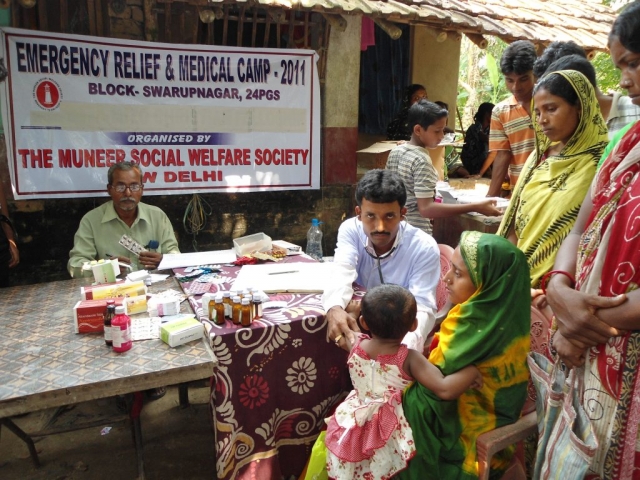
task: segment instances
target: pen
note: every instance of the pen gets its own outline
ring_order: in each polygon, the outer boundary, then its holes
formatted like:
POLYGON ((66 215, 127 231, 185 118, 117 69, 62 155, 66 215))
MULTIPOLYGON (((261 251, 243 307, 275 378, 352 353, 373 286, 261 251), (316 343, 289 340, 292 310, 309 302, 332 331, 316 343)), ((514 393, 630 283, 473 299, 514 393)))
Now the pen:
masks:
POLYGON ((287 274, 292 273, 297 273, 300 271, 295 270, 293 271, 285 271, 269 273, 269 275, 287 274))

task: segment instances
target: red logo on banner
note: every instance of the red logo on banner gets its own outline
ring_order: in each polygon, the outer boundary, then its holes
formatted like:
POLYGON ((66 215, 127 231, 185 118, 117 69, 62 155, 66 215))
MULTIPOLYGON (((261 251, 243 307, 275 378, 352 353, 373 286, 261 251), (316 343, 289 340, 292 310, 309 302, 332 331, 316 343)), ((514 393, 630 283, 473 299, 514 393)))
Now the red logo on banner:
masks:
POLYGON ((36 83, 33 93, 35 102, 37 103, 39 107, 45 110, 53 110, 58 107, 62 98, 62 93, 58 84, 51 79, 45 78, 36 83))

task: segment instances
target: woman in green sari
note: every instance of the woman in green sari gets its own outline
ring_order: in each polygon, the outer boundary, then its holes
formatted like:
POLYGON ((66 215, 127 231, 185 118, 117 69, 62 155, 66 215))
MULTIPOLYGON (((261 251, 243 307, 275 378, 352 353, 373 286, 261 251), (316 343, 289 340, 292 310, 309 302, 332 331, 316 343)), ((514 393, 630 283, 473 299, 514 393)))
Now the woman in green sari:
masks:
POLYGON ((607 130, 593 87, 583 74, 573 70, 562 70, 546 74, 535 86, 533 100, 533 122, 536 138, 536 148, 525 164, 515 188, 509 205, 503 217, 498 233, 514 243, 524 252, 530 266, 531 288, 538 288, 543 275, 552 269, 558 249, 574 225, 578 212, 596 171, 596 166, 608 141, 607 130))
MULTIPOLYGON (((406 469, 396 477, 402 479, 456 479, 477 478, 476 451, 476 438, 482 433, 517 421, 525 401, 529 374, 526 363, 526 357, 529 350, 530 301, 529 270, 524 254, 507 240, 498 236, 476 232, 464 232, 452 258, 452 267, 445 280, 453 307, 435 337, 429 358, 446 376, 473 363, 482 373, 484 384, 480 390, 469 390, 456 400, 444 401, 418 383, 412 384, 405 392, 403 399, 404 412, 412 429, 417 452, 406 469)), ((508 465, 512 452, 501 452, 492 460, 491 469, 504 470, 508 465)))

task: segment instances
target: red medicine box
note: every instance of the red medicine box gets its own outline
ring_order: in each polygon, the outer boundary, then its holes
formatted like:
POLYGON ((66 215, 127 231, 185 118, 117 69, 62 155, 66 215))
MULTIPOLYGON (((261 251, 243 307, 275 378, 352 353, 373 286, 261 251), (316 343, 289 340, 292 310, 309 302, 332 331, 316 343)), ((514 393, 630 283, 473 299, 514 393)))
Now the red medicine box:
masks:
MULTIPOLYGON (((84 300, 77 302, 74 308, 75 333, 98 333, 104 331, 104 317, 107 307, 107 299, 101 300, 84 300)), ((123 298, 114 298, 115 306, 122 305, 123 298)))

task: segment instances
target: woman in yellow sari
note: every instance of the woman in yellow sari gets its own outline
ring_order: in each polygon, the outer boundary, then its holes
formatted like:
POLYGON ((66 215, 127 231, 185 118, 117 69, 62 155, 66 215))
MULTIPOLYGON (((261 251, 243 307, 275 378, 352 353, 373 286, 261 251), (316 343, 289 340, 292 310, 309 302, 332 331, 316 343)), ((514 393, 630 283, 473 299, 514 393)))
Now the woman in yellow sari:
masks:
POLYGON ((524 253, 530 266, 531 286, 538 289, 542 276, 552 269, 556 254, 562 242, 572 229, 583 200, 595 174, 598 161, 608 141, 606 125, 600 111, 593 87, 582 73, 571 70, 548 73, 540 80, 534 89, 533 104, 536 149, 527 160, 499 229, 498 233, 511 241, 524 253))

